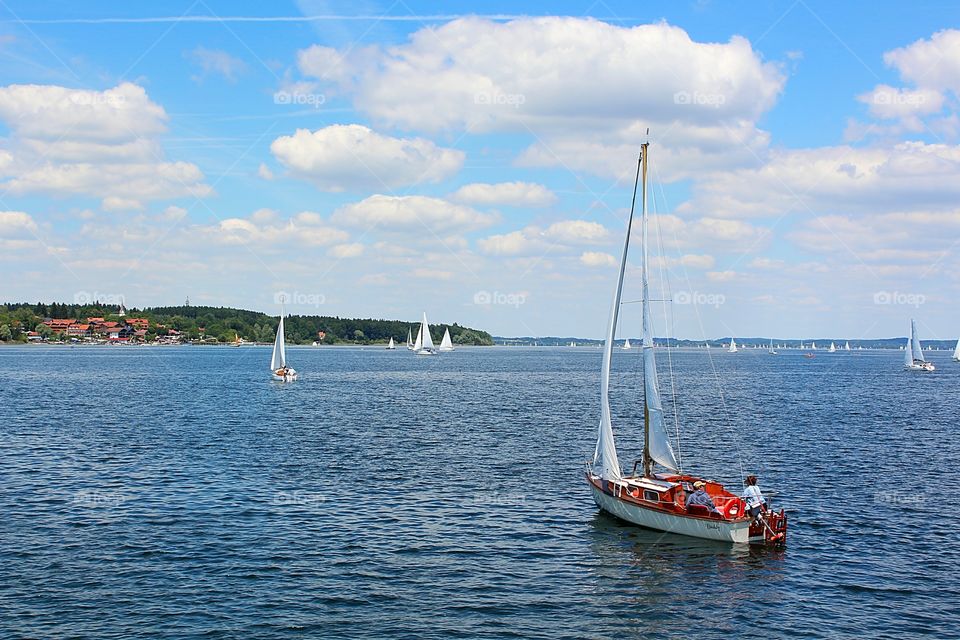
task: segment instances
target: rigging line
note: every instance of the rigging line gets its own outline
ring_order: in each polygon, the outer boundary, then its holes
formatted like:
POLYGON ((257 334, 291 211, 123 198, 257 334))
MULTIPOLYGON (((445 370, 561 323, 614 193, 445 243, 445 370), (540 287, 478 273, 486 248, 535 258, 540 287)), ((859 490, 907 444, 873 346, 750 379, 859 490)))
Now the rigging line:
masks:
MULTIPOLYGON (((672 302, 672 291, 670 287, 669 273, 666 267, 666 262, 663 258, 666 254, 663 243, 662 230, 658 216, 658 223, 655 225, 659 251, 661 258, 660 270, 661 282, 661 292, 666 294, 662 300, 665 321, 668 325, 667 338, 667 347, 668 369, 670 374, 671 390, 676 437, 677 453, 677 461, 681 474, 683 469, 678 406, 675 375, 672 358, 671 339, 675 331, 675 319, 672 303, 668 306, 667 302, 672 302)), ((656 189, 651 189, 654 210, 658 211, 656 189)), ((665 197, 663 197, 664 207, 666 206, 665 197)))
MULTIPOLYGON (((740 443, 733 425, 731 414, 726 402, 720 375, 710 349, 707 349, 707 356, 717 386, 727 430, 731 435, 735 445, 741 482, 745 479, 740 443)), ((706 341, 705 329, 698 305, 692 304, 702 336, 706 341)), ((653 169, 665 207, 667 199, 663 187, 663 183, 659 178, 659 174, 655 165, 653 169)), ((693 289, 689 271, 681 261, 682 272, 689 288, 693 289)), ((680 247, 680 240, 677 234, 676 227, 673 231, 675 244, 680 247)))

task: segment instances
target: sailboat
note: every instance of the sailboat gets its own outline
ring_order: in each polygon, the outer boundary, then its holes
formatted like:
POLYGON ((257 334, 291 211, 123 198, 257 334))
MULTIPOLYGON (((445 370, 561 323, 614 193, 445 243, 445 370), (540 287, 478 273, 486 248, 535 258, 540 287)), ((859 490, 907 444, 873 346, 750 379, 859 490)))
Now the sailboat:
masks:
POLYGON ((445 328, 445 332, 439 347, 439 351, 446 352, 453 351, 454 349, 450 335, 449 328, 445 328))
POLYGON ((271 369, 273 379, 286 382, 292 381, 297 379, 297 371, 287 365, 285 353, 284 314, 282 309, 274 345, 271 362, 271 369))
POLYGON ((771 338, 768 353, 771 355, 777 355, 778 353, 776 349, 774 347, 772 339, 771 338))
POLYGON ((731 340, 730 345, 728 351, 730 353, 736 353, 738 350, 737 346, 734 339, 732 337, 731 340))
POLYGON ((960 339, 958 339, 953 355, 953 361, 960 362, 960 339))
POLYGON ((235 332, 235 338, 233 342, 231 344, 232 346, 237 347, 241 346, 243 342, 239 337, 238 333, 235 332))
POLYGON ((832 341, 828 350, 829 353, 835 353, 837 349, 835 345, 832 341))
POLYGON ((683 471, 674 453, 667 431, 658 388, 648 282, 648 232, 646 175, 649 143, 643 143, 619 269, 618 279, 612 303, 602 361, 601 382, 601 414, 595 451, 586 471, 586 478, 595 501, 599 508, 627 522, 661 531, 714 540, 738 543, 781 544, 785 541, 787 520, 782 509, 779 513, 768 510, 755 519, 748 514, 744 500, 713 480, 705 481, 705 488, 719 513, 713 513, 704 505, 686 505, 687 492, 704 481, 683 471), (638 186, 642 172, 642 324, 643 334, 641 350, 644 374, 643 415, 644 444, 641 475, 637 473, 638 461, 630 475, 624 475, 621 469, 614 439, 609 396, 611 365, 638 186), (666 470, 658 473, 654 471, 656 464, 666 470))
POLYGON ((396 346, 393 337, 390 337, 388 345, 386 347, 387 350, 395 350, 396 346))
POLYGON ((904 351, 905 356, 904 369, 915 371, 934 371, 935 367, 932 363, 925 360, 920 342, 918 336, 915 321, 911 319, 911 333, 904 351))
POLYGON ((810 350, 817 350, 817 347, 815 342, 811 342, 810 350))
POLYGON ((571 341, 569 345, 569 347, 576 347, 576 343, 575 341, 571 341))
POLYGON ((846 341, 844 348, 845 351, 850 351, 851 349, 851 347, 849 341, 846 341))
POLYGON ((414 346, 414 343, 412 339, 412 333, 409 327, 408 329, 408 335, 406 343, 406 346, 408 350, 413 350, 414 346))
POLYGON ((429 329, 425 312, 424 311, 421 325, 414 344, 413 350, 416 355, 434 355, 437 353, 429 329))
POLYGON ((631 342, 630 344, 629 338, 626 338, 623 345, 622 349, 625 350, 630 350, 632 347, 631 342))

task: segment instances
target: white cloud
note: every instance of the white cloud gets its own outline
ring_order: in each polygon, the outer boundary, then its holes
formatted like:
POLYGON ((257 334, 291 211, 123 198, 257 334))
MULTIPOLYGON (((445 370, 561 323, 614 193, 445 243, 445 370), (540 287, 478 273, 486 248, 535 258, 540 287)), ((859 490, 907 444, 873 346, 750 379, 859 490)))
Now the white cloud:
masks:
POLYGON ((263 249, 273 251, 281 251, 292 243, 307 246, 332 246, 346 243, 350 237, 347 232, 329 225, 317 214, 310 212, 302 212, 284 221, 271 210, 261 209, 247 218, 228 218, 211 227, 202 227, 197 229, 204 239, 220 244, 233 245, 257 245, 263 249))
POLYGON ((124 83, 104 91, 80 90, 50 85, 11 85, 0 88, 0 117, 11 131, 9 147, 0 159, 0 172, 8 178, 2 185, 12 194, 42 193, 62 195, 84 195, 102 198, 107 208, 126 200, 130 203, 184 196, 204 197, 212 192, 198 167, 191 163, 165 161, 157 136, 166 130, 167 116, 163 108, 151 101, 142 87, 131 83, 124 83))
POLYGON ((737 275, 735 271, 729 270, 723 271, 711 271, 706 273, 706 277, 713 282, 726 282, 734 279, 737 275))
POLYGON ((710 255, 701 255, 688 254, 681 256, 679 261, 682 266, 697 269, 708 269, 713 267, 715 263, 714 257, 710 255))
POLYGON ((461 233, 489 226, 497 221, 497 217, 465 206, 451 203, 441 199, 422 196, 401 196, 373 195, 359 202, 346 205, 335 211, 331 218, 336 224, 352 227, 369 228, 433 237, 446 232, 461 233))
POLYGON ((278 137, 271 145, 272 153, 294 176, 308 180, 322 190, 335 192, 369 188, 379 189, 441 181, 456 173, 462 165, 465 153, 457 150, 442 148, 423 138, 398 138, 382 135, 362 125, 334 125, 312 132, 301 128, 291 136, 278 137))
POLYGON ((554 204, 557 200, 556 196, 547 188, 538 184, 522 182, 508 182, 495 184, 475 183, 463 186, 449 197, 453 200, 465 203, 486 206, 506 205, 511 206, 543 207, 554 204))
POLYGON ((528 229, 493 235, 478 241, 478 246, 483 253, 494 256, 525 256, 543 253, 549 249, 549 245, 541 240, 538 233, 528 229))
POLYGON ((928 39, 920 39, 907 46, 890 51, 884 54, 885 63, 897 69, 903 79, 920 87, 950 90, 956 95, 960 95, 960 31, 953 29, 945 29, 934 34, 928 39))
POLYGON ((591 244, 607 242, 610 238, 610 232, 602 225, 595 222, 580 220, 569 220, 551 224, 544 232, 544 236, 550 240, 564 244, 591 244))
POLYGON ((524 164, 568 167, 617 178, 630 163, 649 126, 669 159, 660 169, 667 178, 690 172, 683 160, 700 159, 697 168, 730 166, 732 162, 752 160, 747 148, 765 147, 768 137, 755 126, 760 116, 774 105, 786 79, 776 63, 764 62, 746 39, 738 36, 725 43, 695 43, 683 29, 662 23, 623 27, 587 18, 559 17, 528 18, 499 22, 470 17, 414 32, 406 43, 384 49, 364 49, 362 55, 316 47, 300 52, 299 68, 306 75, 337 86, 352 97, 355 105, 378 122, 403 129, 535 133, 538 142, 521 158, 524 164))
POLYGON ((903 118, 920 116, 941 111, 944 101, 944 97, 939 91, 931 89, 922 89, 912 90, 892 87, 888 85, 882 84, 876 86, 872 91, 858 96, 858 100, 869 106, 870 114, 876 118, 885 119, 903 118))
POLYGON ((357 257, 363 254, 364 250, 364 245, 360 243, 350 243, 348 244, 342 244, 333 246, 327 253, 333 257, 343 259, 357 257))
POLYGON ((142 203, 138 200, 130 198, 123 198, 112 196, 104 199, 101 206, 104 211, 111 212, 134 211, 141 211, 144 207, 142 203))
POLYGON ((24 212, 16 211, 0 211, 0 237, 7 239, 30 236, 37 231, 37 225, 30 215, 24 212))
POLYGON ((274 175, 271 169, 264 163, 260 163, 258 170, 258 176, 265 180, 270 181, 274 179, 274 175))
POLYGON ((589 267, 614 267, 617 263, 616 259, 608 253, 588 251, 581 254, 580 259, 581 263, 589 267))
POLYGON ((230 82, 236 82, 239 75, 245 71, 247 66, 241 59, 237 58, 222 50, 208 49, 201 45, 186 54, 187 58, 202 69, 202 74, 193 77, 194 81, 201 82, 210 74, 217 74, 222 76, 230 82))

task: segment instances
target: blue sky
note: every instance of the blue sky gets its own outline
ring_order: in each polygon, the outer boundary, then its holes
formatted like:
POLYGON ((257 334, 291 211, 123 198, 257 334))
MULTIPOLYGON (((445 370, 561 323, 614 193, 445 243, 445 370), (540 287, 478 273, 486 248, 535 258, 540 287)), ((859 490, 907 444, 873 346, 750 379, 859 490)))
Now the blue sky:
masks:
MULTIPOLYGON (((925 338, 955 338, 958 294, 956 247, 960 232, 957 94, 960 89, 960 32, 951 29, 957 12, 932 3, 914 3, 908 13, 892 3, 572 3, 447 3, 441 11, 427 3, 197 3, 7 3, 0 10, 0 264, 3 300, 123 299, 130 307, 191 302, 275 311, 277 295, 286 294, 291 312, 402 318, 469 324, 503 335, 601 335, 607 314, 637 148, 650 126, 656 289, 677 303, 658 320, 658 332, 688 338, 759 335, 866 338, 901 335, 914 315, 925 338)), ((623 331, 638 334, 639 310, 626 307, 623 331)), ((640 278, 632 267, 626 293, 635 297, 640 278)))

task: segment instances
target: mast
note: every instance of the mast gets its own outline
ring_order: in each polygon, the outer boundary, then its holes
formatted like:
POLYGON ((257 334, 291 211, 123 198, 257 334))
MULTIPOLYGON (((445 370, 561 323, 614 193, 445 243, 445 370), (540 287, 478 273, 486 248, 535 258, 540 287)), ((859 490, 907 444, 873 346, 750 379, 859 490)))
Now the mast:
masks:
MULTIPOLYGON (((643 142, 641 146, 641 198, 642 208, 641 212, 642 260, 641 272, 642 276, 642 307, 643 337, 642 350, 652 349, 652 344, 648 344, 648 335, 650 328, 648 324, 649 309, 648 278, 648 232, 647 209, 647 175, 649 142, 643 142)), ((648 386, 645 380, 643 397, 644 403, 644 444, 643 457, 644 477, 651 476, 653 461, 650 452, 650 414, 647 390, 648 386)))

